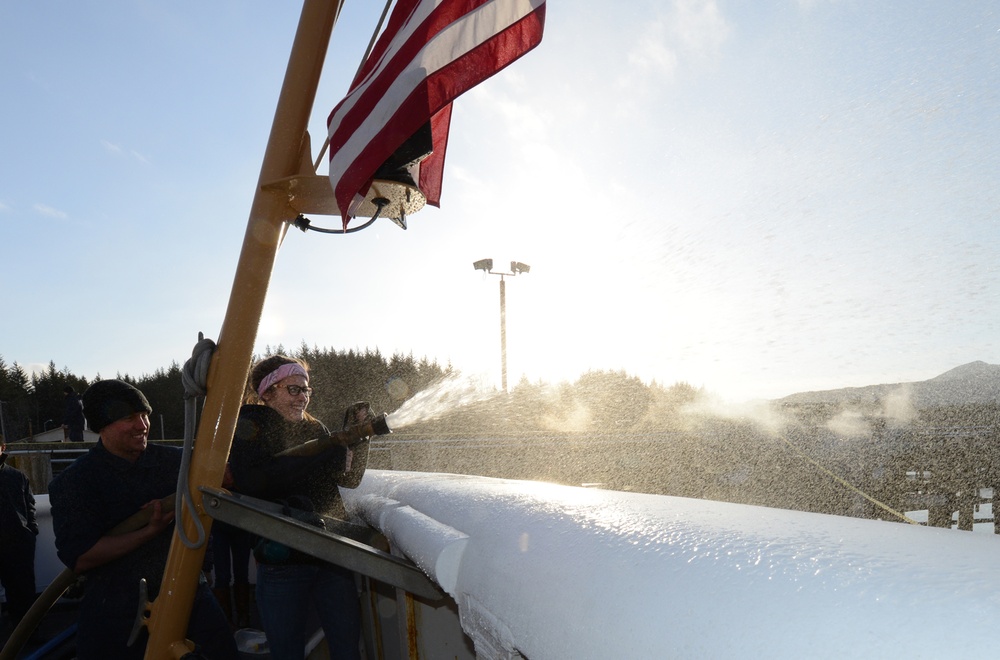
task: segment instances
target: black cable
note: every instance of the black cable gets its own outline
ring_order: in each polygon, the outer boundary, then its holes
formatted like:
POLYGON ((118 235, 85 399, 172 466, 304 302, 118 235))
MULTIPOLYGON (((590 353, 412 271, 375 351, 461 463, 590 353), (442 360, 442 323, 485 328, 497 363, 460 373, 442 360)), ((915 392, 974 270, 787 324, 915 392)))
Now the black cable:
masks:
POLYGON ((383 208, 389 204, 389 199, 382 197, 376 197, 371 202, 377 206, 376 212, 369 221, 362 225, 348 229, 332 229, 312 226, 311 221, 303 215, 299 214, 292 224, 299 229, 304 232, 311 230, 323 233, 336 234, 342 234, 353 233, 366 228, 372 224, 379 218, 383 208))

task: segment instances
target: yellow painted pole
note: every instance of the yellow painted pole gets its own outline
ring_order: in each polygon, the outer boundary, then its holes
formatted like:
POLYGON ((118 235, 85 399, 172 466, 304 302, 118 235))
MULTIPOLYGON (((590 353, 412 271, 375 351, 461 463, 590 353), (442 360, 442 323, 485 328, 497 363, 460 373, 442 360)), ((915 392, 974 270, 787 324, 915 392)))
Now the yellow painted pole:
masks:
MULTIPOLYGON (((331 34, 343 0, 305 0, 268 142, 226 314, 209 371, 207 394, 190 467, 190 491, 207 534, 213 521, 201 507, 200 486, 220 487, 229 452, 269 281, 278 250, 289 221, 297 217, 285 193, 264 191, 263 184, 299 174, 308 124, 331 34)), ((161 589, 152 607, 148 625, 150 636, 145 658, 154 660, 181 657, 189 649, 184 641, 206 548, 189 549, 174 533, 161 589)), ((195 538, 195 527, 188 511, 177 523, 184 526, 189 538, 195 538)))

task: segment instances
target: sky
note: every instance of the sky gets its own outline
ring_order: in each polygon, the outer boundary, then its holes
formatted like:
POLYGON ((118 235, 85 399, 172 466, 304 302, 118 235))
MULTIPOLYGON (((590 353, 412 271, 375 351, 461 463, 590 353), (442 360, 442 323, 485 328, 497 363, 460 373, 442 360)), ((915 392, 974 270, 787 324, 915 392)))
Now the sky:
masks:
MULTIPOLYGON (((1000 10, 982 1, 875 3, 858 0, 631 0, 627 3, 550 1, 541 46, 455 102, 440 206, 409 216, 406 232, 384 218, 358 234, 334 235, 289 230, 277 257, 257 335, 257 352, 270 347, 372 350, 429 359, 501 385, 499 277, 474 270, 471 262, 491 257, 499 269, 514 260, 531 265, 531 272, 505 278, 508 382, 571 382, 587 370, 617 370, 666 386, 683 381, 729 400, 773 398, 801 391, 924 380, 971 361, 1000 362, 1000 185, 1000 10)), ((251 0, 204 3, 109 0, 62 3, 0 3, 0 300, 0 358, 30 370, 50 364, 87 378, 148 374, 188 359, 200 333, 216 339, 226 313, 261 162, 302 5, 251 0)), ((347 1, 332 38, 310 124, 314 159, 326 132, 326 116, 345 93, 378 21, 381 4, 347 1)), ((340 218, 314 216, 313 225, 336 227, 340 218)))

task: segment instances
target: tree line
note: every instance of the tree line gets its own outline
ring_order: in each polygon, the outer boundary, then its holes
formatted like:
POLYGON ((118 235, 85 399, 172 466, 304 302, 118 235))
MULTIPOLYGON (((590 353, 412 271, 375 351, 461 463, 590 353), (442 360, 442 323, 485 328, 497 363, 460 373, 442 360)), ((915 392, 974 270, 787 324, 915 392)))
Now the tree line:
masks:
MULTIPOLYGON (((684 407, 702 395, 702 391, 682 382, 666 388, 654 382, 649 385, 623 371, 587 371, 575 381, 552 384, 522 379, 508 394, 494 389, 475 403, 454 405, 430 421, 414 425, 408 432, 466 436, 535 434, 540 433, 628 433, 657 432, 677 428, 684 407)), ((385 358, 378 349, 345 350, 311 347, 304 343, 292 352, 281 346, 267 349, 253 361, 275 354, 285 354, 305 360, 310 366, 310 383, 315 391, 309 411, 329 426, 336 426, 348 405, 361 400, 368 401, 376 412, 393 412, 419 392, 446 378, 462 376, 449 365, 443 367, 433 360, 398 354, 385 358)), ((91 383, 103 378, 100 374, 92 380, 49 362, 46 370, 30 374, 16 362, 10 366, 0 355, 0 406, 4 431, 9 442, 29 438, 61 425, 65 406, 64 387, 69 385, 82 394, 91 383)), ((113 377, 133 384, 145 394, 153 408, 151 439, 181 439, 184 427, 184 395, 181 364, 174 364, 140 376, 118 373, 113 377)))
MULTIPOLYGON (((392 448, 393 461, 382 467, 552 481, 569 484, 594 483, 611 489, 718 500, 843 515, 896 519, 889 509, 905 510, 920 493, 948 498, 941 511, 946 515, 981 487, 1000 485, 1000 404, 933 407, 917 411, 905 424, 886 419, 876 403, 770 405, 780 423, 770 427, 750 415, 721 415, 702 405, 706 392, 681 381, 669 386, 645 382, 622 371, 585 372, 574 381, 555 384, 522 380, 507 393, 495 389, 472 401, 442 399, 441 414, 394 429, 397 439, 426 440, 392 448), (846 436, 831 424, 850 407, 865 430, 846 436)), ((268 348, 259 358, 282 352, 308 361, 314 390, 309 412, 336 429, 347 406, 359 400, 369 401, 375 411, 393 413, 420 393, 461 374, 436 362, 397 354, 387 358, 377 350, 339 350, 311 348, 304 344, 295 351, 268 348)), ((51 363, 45 371, 29 375, 19 364, 7 365, 0 356, 0 411, 8 441, 19 440, 61 425, 66 384, 82 393, 91 382, 51 363)), ((153 407, 151 439, 181 439, 184 425, 182 368, 177 364, 134 378, 125 373, 115 376, 141 388, 153 407)))
MULTIPOLYGON (((398 354, 386 358, 377 350, 344 350, 310 347, 303 343, 298 349, 290 352, 282 346, 265 349, 264 355, 254 356, 254 361, 275 354, 286 354, 305 360, 310 366, 311 376, 310 383, 315 392, 309 411, 332 428, 338 426, 346 407, 357 400, 369 401, 376 411, 391 411, 431 383, 451 373, 451 367, 441 367, 437 362, 398 354)), ((16 362, 10 365, 0 355, 0 410, 3 432, 9 443, 20 441, 61 426, 65 408, 64 388, 68 385, 81 395, 92 382, 103 379, 100 374, 90 380, 67 369, 58 370, 52 361, 44 371, 30 374, 16 362)), ((138 376, 119 373, 113 377, 133 384, 145 394, 152 408, 150 438, 155 439, 181 439, 184 432, 184 391, 181 365, 175 362, 168 367, 138 376)))

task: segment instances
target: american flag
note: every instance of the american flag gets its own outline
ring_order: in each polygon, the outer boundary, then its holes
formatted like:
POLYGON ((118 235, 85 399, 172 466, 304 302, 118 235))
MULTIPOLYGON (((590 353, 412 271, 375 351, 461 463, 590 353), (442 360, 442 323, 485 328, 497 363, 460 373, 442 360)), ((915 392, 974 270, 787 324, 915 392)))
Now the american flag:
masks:
POLYGON ((363 200, 375 172, 408 140, 429 124, 434 152, 420 163, 416 182, 430 205, 439 204, 452 101, 461 94, 496 73, 540 43, 544 26, 545 0, 398 0, 383 32, 356 77, 347 96, 332 110, 328 120, 330 155, 329 175, 346 229, 357 205, 363 200))

